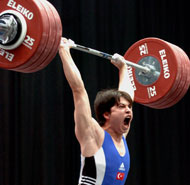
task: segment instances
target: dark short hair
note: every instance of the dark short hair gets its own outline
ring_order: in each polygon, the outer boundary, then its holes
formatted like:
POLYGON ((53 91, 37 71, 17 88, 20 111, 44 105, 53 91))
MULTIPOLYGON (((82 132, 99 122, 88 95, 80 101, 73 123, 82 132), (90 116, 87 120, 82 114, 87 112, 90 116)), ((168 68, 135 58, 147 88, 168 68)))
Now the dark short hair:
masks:
POLYGON ((127 93, 123 91, 119 91, 118 89, 104 89, 106 90, 102 90, 97 93, 94 103, 94 108, 97 120, 99 122, 100 126, 102 126, 104 125, 106 120, 105 119, 103 115, 106 112, 110 112, 111 108, 112 107, 116 104, 120 102, 120 97, 122 97, 129 101, 131 107, 133 103, 133 101, 128 93, 127 93))

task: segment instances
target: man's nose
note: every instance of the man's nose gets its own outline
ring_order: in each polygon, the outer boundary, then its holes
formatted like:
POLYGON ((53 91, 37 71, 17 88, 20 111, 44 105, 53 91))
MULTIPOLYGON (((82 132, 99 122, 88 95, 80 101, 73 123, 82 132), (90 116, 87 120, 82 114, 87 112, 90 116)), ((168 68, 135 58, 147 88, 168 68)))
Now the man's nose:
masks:
POLYGON ((131 111, 131 110, 127 105, 126 107, 126 113, 130 113, 131 111))

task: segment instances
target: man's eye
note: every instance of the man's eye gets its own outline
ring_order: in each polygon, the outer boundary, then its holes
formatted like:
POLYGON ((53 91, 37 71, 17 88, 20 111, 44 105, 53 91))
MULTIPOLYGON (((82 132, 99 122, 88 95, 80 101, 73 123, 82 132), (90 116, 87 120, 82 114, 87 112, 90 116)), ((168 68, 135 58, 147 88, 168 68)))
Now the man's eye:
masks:
POLYGON ((132 109, 132 105, 127 106, 131 109, 132 109))
POLYGON ((120 108, 124 108, 127 107, 123 104, 119 104, 118 107, 120 108))

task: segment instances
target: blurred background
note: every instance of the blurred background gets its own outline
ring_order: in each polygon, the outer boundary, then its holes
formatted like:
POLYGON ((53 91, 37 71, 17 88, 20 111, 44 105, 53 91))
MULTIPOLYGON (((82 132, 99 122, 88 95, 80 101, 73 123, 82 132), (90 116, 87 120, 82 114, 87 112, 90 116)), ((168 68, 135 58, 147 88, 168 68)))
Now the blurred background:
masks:
MULTIPOLYGON (((41 71, 29 74, 19 73, 2 69, 0 71, 0 185, 77 185, 80 167, 80 148, 74 134, 73 105, 73 99, 72 94, 64 75, 60 58, 58 54, 51 63, 41 71)), ((137 41, 146 37, 157 37, 179 46, 190 56, 190 35, 188 1, 184 0, 105 0, 50 0, 57 10, 62 20, 64 37, 70 38, 79 44, 112 54, 117 53, 124 55, 128 48, 137 41)), ((183 99, 171 108, 159 110, 149 108, 135 103, 133 108, 134 118, 130 132, 127 138, 131 159, 131 166, 126 185, 190 185, 190 179, 189 170, 190 162, 189 158, 190 154, 190 94, 189 89, 183 99)), ((101 58, 78 51, 72 50, 71 52, 74 60, 80 71, 86 87, 92 107, 97 91, 106 88, 116 88, 118 84, 118 70, 106 60, 101 58)))

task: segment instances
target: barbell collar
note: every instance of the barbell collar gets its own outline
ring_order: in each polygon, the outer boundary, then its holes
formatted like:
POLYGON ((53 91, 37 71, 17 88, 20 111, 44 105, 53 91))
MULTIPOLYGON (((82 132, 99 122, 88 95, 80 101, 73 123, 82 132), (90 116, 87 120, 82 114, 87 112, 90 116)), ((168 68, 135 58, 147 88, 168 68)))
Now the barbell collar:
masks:
POLYGON ((0 17, 0 41, 2 44, 6 44, 11 42, 15 37, 17 33, 18 28, 18 24, 16 20, 13 15, 10 15, 6 14, 0 17))
POLYGON ((27 32, 27 26, 26 21, 22 14, 14 10, 6 10, 0 13, 1 26, 0 27, 0 33, 2 34, 0 40, 0 48, 7 50, 11 50, 15 49, 21 45, 24 40, 25 37, 27 32))

